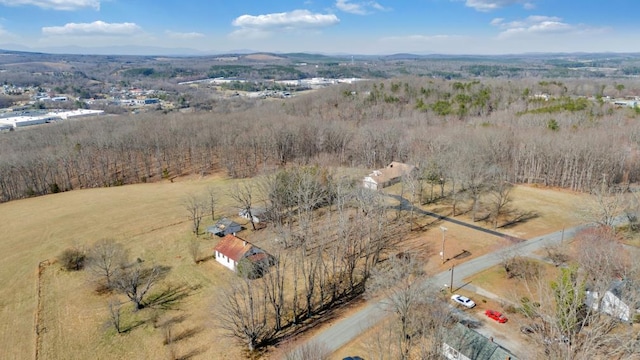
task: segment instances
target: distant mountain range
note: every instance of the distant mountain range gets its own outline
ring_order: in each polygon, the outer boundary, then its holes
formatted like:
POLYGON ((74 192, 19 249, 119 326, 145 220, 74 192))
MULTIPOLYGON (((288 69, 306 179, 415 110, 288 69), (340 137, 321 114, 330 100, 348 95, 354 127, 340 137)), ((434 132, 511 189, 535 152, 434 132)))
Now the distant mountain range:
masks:
POLYGON ((155 56, 174 56, 178 57, 199 56, 240 55, 266 53, 294 58, 326 57, 344 59, 367 59, 376 58, 390 61, 397 60, 412 60, 442 58, 492 59, 505 58, 560 58, 564 57, 583 58, 604 58, 611 57, 615 58, 626 57, 639 58, 640 53, 530 53, 495 55, 467 54, 442 54, 421 52, 371 55, 336 53, 297 52, 293 53, 256 51, 249 49, 241 49, 225 51, 205 51, 189 48, 171 48, 148 46, 125 46, 91 47, 70 46, 60 47, 32 48, 17 44, 0 44, 0 53, 20 52, 59 55, 92 55, 155 56))

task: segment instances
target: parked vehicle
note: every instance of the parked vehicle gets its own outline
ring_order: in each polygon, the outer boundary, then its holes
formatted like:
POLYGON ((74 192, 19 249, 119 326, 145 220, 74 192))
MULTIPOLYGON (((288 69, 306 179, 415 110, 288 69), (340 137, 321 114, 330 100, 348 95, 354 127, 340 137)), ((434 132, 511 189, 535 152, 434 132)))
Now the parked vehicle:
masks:
POLYGON ((451 300, 455 302, 468 308, 472 308, 476 306, 476 303, 472 300, 467 297, 461 295, 455 294, 451 296, 451 300))
POLYGON ((493 310, 486 310, 485 313, 485 315, 494 320, 500 323, 506 323, 508 320, 503 314, 497 311, 493 310))

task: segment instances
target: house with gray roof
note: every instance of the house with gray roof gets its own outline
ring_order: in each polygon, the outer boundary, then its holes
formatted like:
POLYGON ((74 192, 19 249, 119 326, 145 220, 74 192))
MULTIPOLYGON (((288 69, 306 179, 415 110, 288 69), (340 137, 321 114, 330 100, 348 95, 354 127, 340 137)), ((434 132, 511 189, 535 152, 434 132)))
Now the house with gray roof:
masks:
POLYGON ((242 226, 235 222, 226 218, 220 218, 217 223, 211 226, 207 227, 206 231, 212 235, 216 235, 222 237, 228 234, 234 234, 242 230, 242 226))
POLYGON ((442 353, 446 359, 453 360, 517 360, 517 357, 508 350, 486 337, 460 323, 457 323, 446 331, 445 331, 442 348, 442 353))

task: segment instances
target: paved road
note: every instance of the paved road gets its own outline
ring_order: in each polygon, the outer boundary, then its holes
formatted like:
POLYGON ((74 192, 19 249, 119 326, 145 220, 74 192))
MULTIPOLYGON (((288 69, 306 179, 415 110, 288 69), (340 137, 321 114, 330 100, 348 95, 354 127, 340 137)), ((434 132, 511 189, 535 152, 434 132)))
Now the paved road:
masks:
MULTIPOLYGON (((574 237, 577 232, 587 227, 587 224, 559 231, 512 245, 495 252, 484 255, 455 266, 454 271, 454 280, 453 284, 454 290, 464 285, 461 280, 500 263, 505 254, 514 253, 525 256, 549 245, 557 244, 564 240, 574 237)), ((374 325, 387 314, 383 309, 383 300, 371 302, 360 310, 345 318, 341 319, 313 337, 310 341, 321 344, 333 353, 351 341, 364 331, 374 325)), ((449 283, 451 275, 450 271, 445 271, 433 276, 428 281, 438 287, 449 283)), ((445 222, 451 219, 442 217, 445 222)))

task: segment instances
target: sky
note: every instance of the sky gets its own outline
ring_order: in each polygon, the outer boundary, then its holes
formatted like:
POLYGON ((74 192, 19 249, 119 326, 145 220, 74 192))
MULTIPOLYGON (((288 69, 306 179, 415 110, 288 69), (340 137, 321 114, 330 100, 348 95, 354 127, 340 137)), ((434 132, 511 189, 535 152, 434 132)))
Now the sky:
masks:
POLYGON ((99 53, 98 48, 119 47, 119 52, 144 52, 146 48, 189 49, 204 53, 226 53, 242 51, 276 52, 302 52, 328 54, 381 55, 400 53, 429 54, 470 54, 487 55, 541 52, 640 52, 640 0, 305 0, 153 0, 0 0, 0 49, 66 52, 85 53, 99 53))

